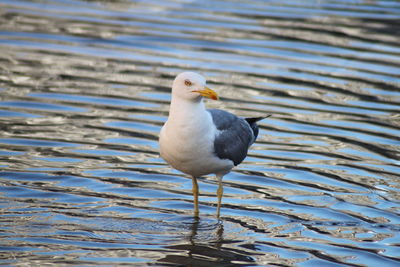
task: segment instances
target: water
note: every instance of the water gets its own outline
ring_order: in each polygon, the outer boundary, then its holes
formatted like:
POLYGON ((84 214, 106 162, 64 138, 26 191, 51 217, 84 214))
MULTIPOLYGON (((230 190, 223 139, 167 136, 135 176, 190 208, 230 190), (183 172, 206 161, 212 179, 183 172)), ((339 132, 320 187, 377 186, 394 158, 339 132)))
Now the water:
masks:
POLYGON ((400 2, 393 1, 137 1, 3 0, 0 4, 0 177, 0 247, 0 263, 7 265, 145 265, 168 266, 182 265, 203 266, 217 265, 274 266, 399 266, 400 111, 400 2), (219 93, 221 101, 208 101, 207 106, 222 108, 242 116, 274 115, 261 123, 260 135, 244 163, 224 178, 224 196, 220 222, 215 217, 217 183, 212 175, 199 179, 201 218, 193 218, 191 179, 170 168, 158 155, 158 133, 168 114, 171 83, 176 74, 185 70, 198 71, 208 78, 210 87, 219 93))

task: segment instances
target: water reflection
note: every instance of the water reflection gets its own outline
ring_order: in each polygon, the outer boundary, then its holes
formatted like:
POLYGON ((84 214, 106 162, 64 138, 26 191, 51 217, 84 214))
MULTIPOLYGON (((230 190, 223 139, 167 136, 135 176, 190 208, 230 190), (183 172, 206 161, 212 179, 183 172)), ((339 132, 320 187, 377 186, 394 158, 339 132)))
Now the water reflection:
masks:
MULTIPOLYGON (((216 220, 204 219, 197 217, 184 217, 185 224, 182 228, 182 232, 186 233, 183 242, 178 245, 164 246, 169 251, 165 257, 158 260, 158 262, 165 263, 169 263, 181 265, 208 266, 211 264, 225 265, 238 264, 254 264, 257 260, 253 258, 254 254, 248 251, 255 248, 253 245, 247 244, 242 247, 234 245, 243 243, 233 232, 224 233, 224 222, 216 220)), ((230 223, 229 225, 232 229, 237 228, 230 223)), ((258 255, 262 255, 260 252, 258 255)))
POLYGON ((312 266, 317 265, 398 266, 399 214, 399 77, 400 42, 397 28, 400 5, 392 1, 356 2, 321 1, 313 4, 287 1, 255 1, 243 3, 230 1, 72 1, 18 1, 5 0, 0 3, 0 232, 3 239, 0 258, 1 264, 108 265, 259 265, 312 266), (168 167, 158 155, 158 132, 167 117, 171 82, 176 74, 186 70, 192 70, 203 74, 222 97, 220 102, 206 103, 211 108, 222 108, 242 116, 274 115, 261 124, 260 137, 244 163, 224 178, 225 191, 221 222, 215 219, 216 183, 213 177, 199 178, 201 219, 192 218, 191 179, 168 167))

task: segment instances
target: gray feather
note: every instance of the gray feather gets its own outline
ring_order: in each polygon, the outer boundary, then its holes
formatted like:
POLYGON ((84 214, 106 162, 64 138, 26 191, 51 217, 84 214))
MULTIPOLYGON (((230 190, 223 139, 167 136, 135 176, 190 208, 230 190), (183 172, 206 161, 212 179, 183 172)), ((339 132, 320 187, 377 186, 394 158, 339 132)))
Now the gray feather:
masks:
POLYGON ((250 123, 244 119, 222 110, 214 109, 209 109, 208 111, 211 115, 214 123, 220 132, 215 138, 214 145, 214 151, 217 156, 222 159, 228 159, 233 161, 235 166, 241 163, 247 155, 249 146, 255 141, 256 134, 259 132, 257 126, 254 121, 250 123))

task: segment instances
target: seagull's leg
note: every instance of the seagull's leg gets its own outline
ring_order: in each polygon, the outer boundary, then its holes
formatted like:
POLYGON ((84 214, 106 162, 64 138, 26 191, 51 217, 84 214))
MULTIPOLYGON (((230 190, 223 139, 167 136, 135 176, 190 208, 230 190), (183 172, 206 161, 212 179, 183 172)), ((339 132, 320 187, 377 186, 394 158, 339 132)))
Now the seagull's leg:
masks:
POLYGON ((192 191, 194 199, 194 215, 195 217, 199 217, 199 203, 198 201, 199 191, 198 187, 197 178, 193 176, 192 178, 192 182, 193 186, 192 187, 192 191))
POLYGON ((223 192, 223 188, 222 181, 223 175, 219 175, 217 174, 216 176, 218 180, 218 184, 217 195, 218 199, 217 206, 217 217, 219 220, 220 216, 220 211, 222 198, 223 192))

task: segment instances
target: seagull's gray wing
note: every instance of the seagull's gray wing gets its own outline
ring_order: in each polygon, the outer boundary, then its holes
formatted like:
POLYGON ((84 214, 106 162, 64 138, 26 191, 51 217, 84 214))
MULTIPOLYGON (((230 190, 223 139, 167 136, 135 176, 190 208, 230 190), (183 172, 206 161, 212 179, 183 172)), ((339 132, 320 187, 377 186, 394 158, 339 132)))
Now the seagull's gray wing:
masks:
POLYGON ((222 110, 216 109, 209 109, 208 111, 211 115, 214 123, 219 132, 216 136, 214 142, 214 152, 219 158, 232 160, 235 166, 239 164, 243 161, 247 154, 249 146, 254 142, 258 131, 257 125, 244 119, 222 110))

